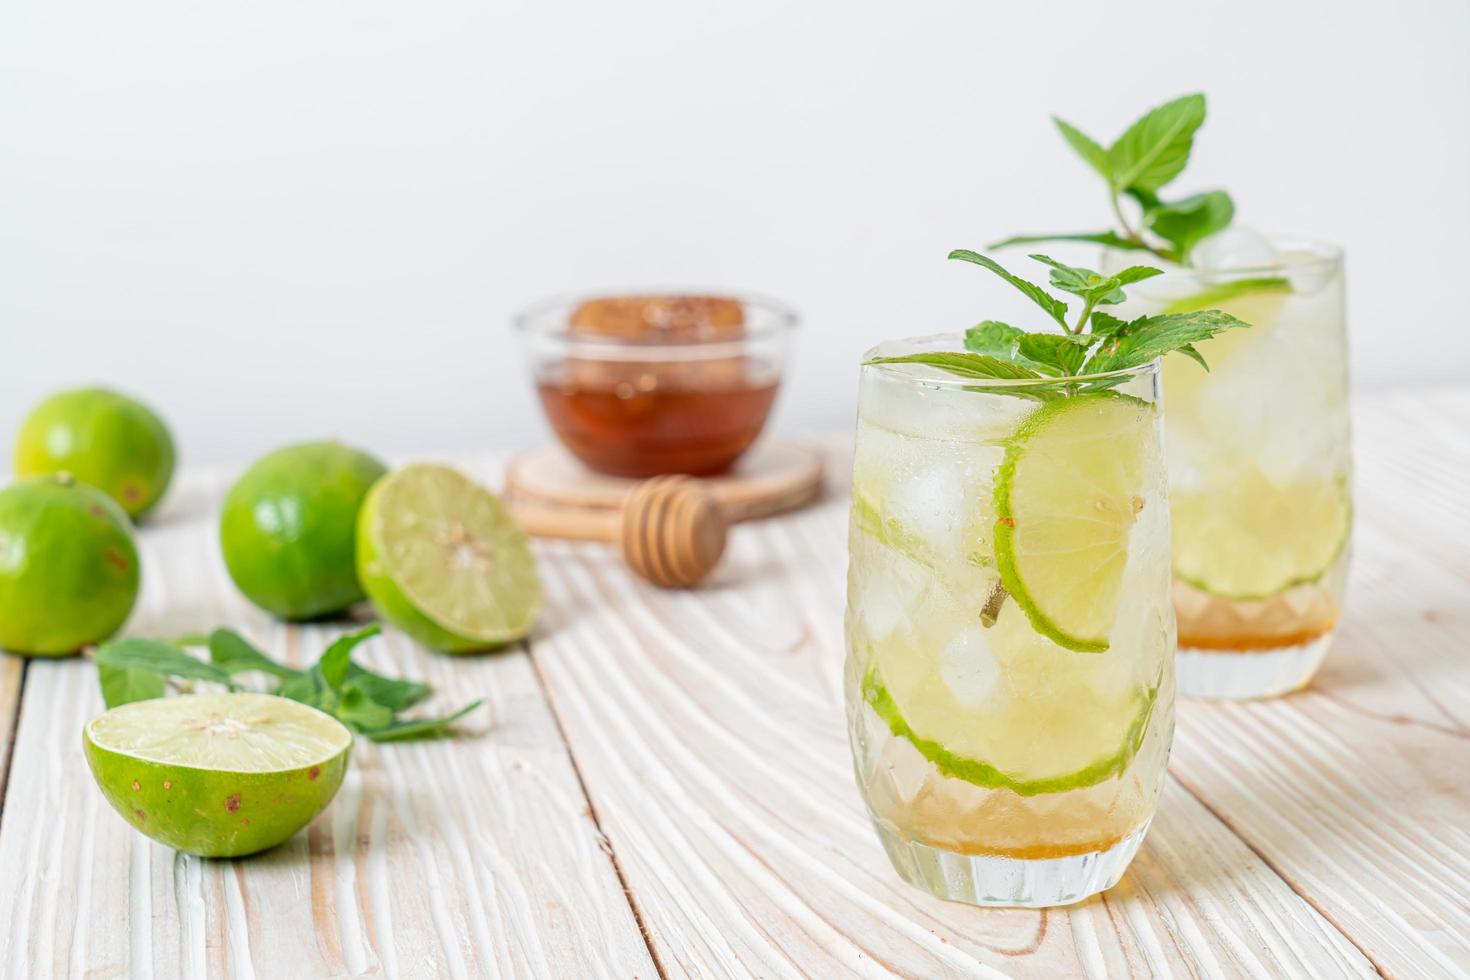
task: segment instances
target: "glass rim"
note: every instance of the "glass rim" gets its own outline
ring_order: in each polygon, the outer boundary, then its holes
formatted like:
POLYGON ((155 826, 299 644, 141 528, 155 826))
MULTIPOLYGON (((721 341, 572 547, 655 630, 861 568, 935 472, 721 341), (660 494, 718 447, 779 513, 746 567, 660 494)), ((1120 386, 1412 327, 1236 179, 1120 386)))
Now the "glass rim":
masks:
POLYGON ((943 369, 921 364, 891 363, 870 363, 884 345, 897 343, 917 345, 929 342, 959 340, 961 349, 934 349, 934 353, 966 353, 962 348, 963 333, 940 333, 884 341, 863 353, 860 366, 863 371, 873 371, 892 379, 925 387, 967 390, 986 389, 1023 389, 1054 388, 1069 384, 1140 377, 1158 373, 1162 359, 1157 357, 1145 363, 1126 368, 1062 377, 1043 376, 1036 378, 964 378, 953 375, 925 377, 917 376, 909 369, 913 367, 928 367, 936 372, 943 369))
POLYGON ((741 355, 753 343, 784 336, 796 328, 800 319, 794 309, 760 294, 680 287, 660 288, 655 287, 618 291, 579 292, 558 294, 529 305, 512 316, 512 326, 524 339, 545 341, 607 360, 645 360, 649 359, 688 360, 741 355), (746 324, 739 335, 676 341, 629 339, 571 331, 568 324, 570 312, 582 303, 599 299, 690 297, 730 300, 757 314, 755 324, 746 324))
MULTIPOLYGON (((1284 259, 1261 265, 1237 266, 1203 270, 1185 266, 1176 266, 1165 271, 1174 278, 1185 277, 1208 283, 1260 277, 1288 278, 1291 273, 1340 267, 1344 259, 1343 247, 1324 240, 1292 234, 1269 233, 1262 236, 1279 252, 1307 252, 1308 258, 1289 261, 1284 259)), ((1130 288, 1147 293, 1146 279, 1130 288)))

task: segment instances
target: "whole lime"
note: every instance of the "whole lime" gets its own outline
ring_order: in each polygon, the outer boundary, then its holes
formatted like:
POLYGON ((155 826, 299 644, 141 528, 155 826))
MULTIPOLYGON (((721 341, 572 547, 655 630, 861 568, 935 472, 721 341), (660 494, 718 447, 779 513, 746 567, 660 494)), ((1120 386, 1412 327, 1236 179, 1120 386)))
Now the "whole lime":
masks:
POLYGON ((66 391, 51 396, 37 406, 22 424, 15 448, 14 463, 17 476, 66 473, 111 495, 133 519, 142 517, 161 499, 171 479, 175 463, 175 447, 169 431, 159 416, 138 401, 108 389, 92 387, 66 391))
POLYGON ((258 693, 225 693, 160 698, 121 705, 89 721, 83 732, 84 753, 106 801, 137 830, 177 850, 208 857, 234 857, 255 853, 282 843, 311 821, 330 802, 343 781, 353 739, 347 728, 330 715, 295 701, 258 693))
POLYGON ((23 479, 0 491, 0 647, 20 654, 63 655, 111 636, 128 619, 139 589, 139 560, 127 514, 105 493, 66 477, 41 476, 23 479))
POLYGON ((387 471, 381 462, 366 453, 331 441, 292 445, 270 453, 252 465, 227 494, 221 515, 220 538, 225 563, 234 582, 252 602, 274 615, 295 621, 336 613, 365 598, 356 573, 355 538, 358 512, 372 484, 387 471))

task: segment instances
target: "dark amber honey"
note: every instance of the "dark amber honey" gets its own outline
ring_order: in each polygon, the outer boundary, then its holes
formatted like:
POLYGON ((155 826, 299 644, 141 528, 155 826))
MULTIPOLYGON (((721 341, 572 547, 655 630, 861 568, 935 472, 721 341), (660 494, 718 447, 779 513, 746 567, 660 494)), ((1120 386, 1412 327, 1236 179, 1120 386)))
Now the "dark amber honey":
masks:
POLYGON ((548 369, 538 381, 538 392, 547 417, 562 443, 585 464, 599 472, 628 477, 646 477, 669 473, 711 475, 726 471, 759 435, 776 395, 777 382, 771 370, 757 371, 744 358, 699 365, 607 365, 596 362, 568 362, 548 369))

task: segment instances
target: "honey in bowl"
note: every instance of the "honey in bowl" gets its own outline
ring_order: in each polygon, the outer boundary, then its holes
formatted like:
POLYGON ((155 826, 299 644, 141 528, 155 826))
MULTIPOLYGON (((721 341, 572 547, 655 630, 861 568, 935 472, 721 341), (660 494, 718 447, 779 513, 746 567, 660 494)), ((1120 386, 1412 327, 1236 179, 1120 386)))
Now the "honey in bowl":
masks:
POLYGON ((522 321, 532 347, 538 394, 550 424, 564 446, 589 467, 602 473, 639 478, 672 473, 711 475, 727 471, 761 433, 779 384, 780 352, 793 318, 762 303, 725 297, 663 294, 609 297, 586 300, 556 314, 548 310, 530 313, 522 321), (536 323, 551 312, 551 322, 536 323))

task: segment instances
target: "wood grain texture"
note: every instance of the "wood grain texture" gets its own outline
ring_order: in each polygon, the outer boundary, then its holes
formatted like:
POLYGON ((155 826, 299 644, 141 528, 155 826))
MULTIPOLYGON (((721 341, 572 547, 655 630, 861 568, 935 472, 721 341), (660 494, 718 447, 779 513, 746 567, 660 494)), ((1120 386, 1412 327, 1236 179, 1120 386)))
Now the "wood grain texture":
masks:
POLYGON ((1205 976, 1328 976, 1373 974, 1364 956, 1201 805, 1171 781, 1159 819, 1134 867, 1117 890, 1067 911, 982 910, 934 900, 895 877, 862 810, 851 772, 842 711, 840 615, 845 568, 846 503, 838 494, 816 509, 734 530, 730 555, 706 589, 691 593, 663 593, 624 575, 606 548, 553 542, 541 548, 543 576, 555 601, 531 648, 666 976, 903 976, 907 977, 1196 975, 1205 976))
MULTIPOLYGON (((136 834, 108 808, 93 784, 80 751, 80 728, 102 708, 93 667, 80 659, 32 663, 28 669, 6 811, 0 831, 0 976, 13 977, 391 977, 653 977, 657 974, 525 651, 466 659, 429 654, 395 634, 361 647, 363 663, 434 684, 436 711, 482 696, 488 704, 469 724, 481 737, 384 746, 358 741, 346 782, 333 804, 308 830, 271 852, 243 861, 210 861, 179 855, 136 834)), ((290 628, 248 608, 227 580, 213 537, 219 480, 190 480, 140 538, 145 574, 143 597, 128 630, 139 635, 171 635, 227 621, 298 664, 312 659, 346 623, 290 628)))
POLYGON ((1443 392, 1364 399, 1357 417, 1356 542, 1346 612, 1322 670, 1311 689, 1273 702, 1246 704, 1193 703, 1180 710, 1172 768, 1179 778, 1390 975, 1435 977, 1470 975, 1470 434, 1470 395, 1443 392))
POLYGON ((14 734, 16 729, 26 663, 23 659, 0 654, 0 818, 3 818, 3 808, 7 779, 12 752, 14 734))
MULTIPOLYGON (((381 748, 361 743, 339 798, 308 831, 271 854, 235 863, 182 857, 135 834, 100 800, 80 755, 80 726, 101 707, 93 669, 83 661, 0 662, 0 740, 19 718, 0 830, 0 977, 759 977, 1356 976, 1448 977, 1470 973, 1470 434, 1470 392, 1430 391, 1361 398, 1357 420, 1358 540, 1347 613, 1318 684, 1298 696, 1262 704, 1181 703, 1175 756, 1159 815, 1132 869, 1115 890, 1066 911, 980 910, 930 899, 895 877, 861 808, 846 749, 841 686, 846 460, 830 460, 828 497, 811 510, 735 529, 726 561, 703 590, 664 593, 632 578, 609 546, 538 542, 547 616, 526 650, 463 659, 428 654, 394 633, 368 643, 363 658, 385 670, 432 681, 440 710, 483 695, 490 706, 473 720, 480 738, 381 748)), ((143 534, 144 594, 129 632, 165 636, 225 621, 302 663, 347 623, 288 628, 246 606, 226 578, 213 537, 221 475, 193 474, 143 534)), ((492 460, 464 466, 491 484, 499 477, 492 460)))

